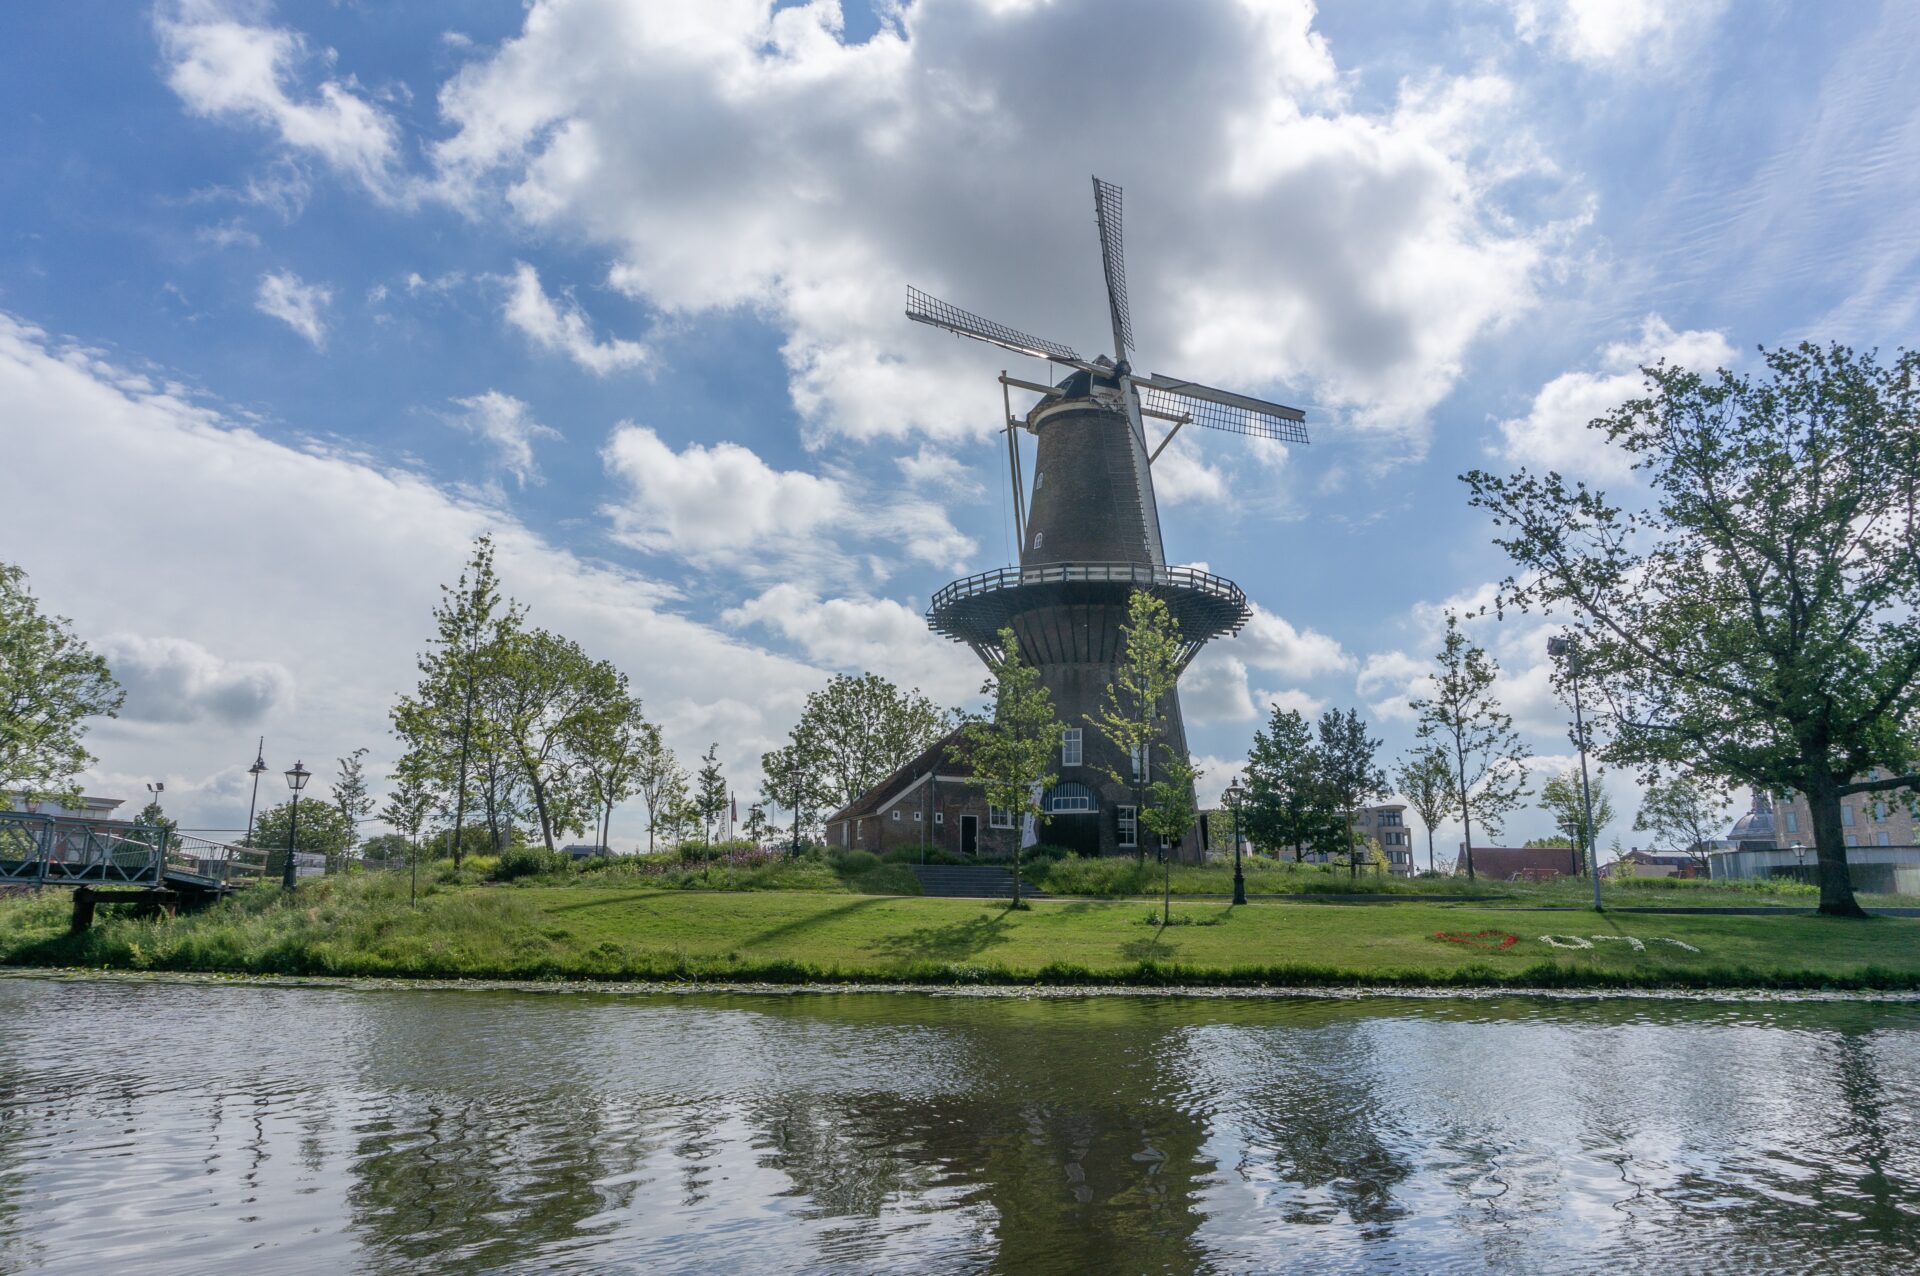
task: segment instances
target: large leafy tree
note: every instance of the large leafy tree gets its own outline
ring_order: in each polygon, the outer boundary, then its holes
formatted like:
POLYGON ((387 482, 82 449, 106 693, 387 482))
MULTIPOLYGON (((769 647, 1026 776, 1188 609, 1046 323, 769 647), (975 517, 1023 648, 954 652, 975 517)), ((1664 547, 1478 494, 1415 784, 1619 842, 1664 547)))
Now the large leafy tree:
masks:
POLYGON ((1300 711, 1272 705, 1267 726, 1255 732, 1244 773, 1246 792, 1241 813, 1244 829, 1254 845, 1276 854, 1291 850, 1299 861, 1307 846, 1320 843, 1332 817, 1327 788, 1322 782, 1312 728, 1300 711))
POLYGON ((1472 857, 1474 820, 1477 815, 1485 834, 1497 837, 1505 819, 1527 794, 1525 760, 1532 755, 1513 730, 1511 716, 1502 709, 1495 693, 1498 663, 1465 635, 1454 612, 1447 612, 1446 631, 1429 695, 1411 704, 1419 715, 1418 736, 1445 751, 1453 787, 1452 806, 1462 816, 1465 866, 1470 880, 1476 876, 1472 857))
POLYGON ((1652 783, 1646 789, 1633 826, 1636 831, 1651 833, 1661 844, 1691 856, 1703 871, 1708 867, 1707 851, 1723 830, 1728 794, 1725 786, 1709 777, 1681 773, 1652 783))
POLYGON ((640 750, 648 727, 640 700, 629 693, 626 677, 616 671, 614 694, 589 704, 572 720, 569 747, 579 769, 584 795, 596 813, 596 844, 610 847, 610 822, 615 806, 635 795, 640 750))
POLYGON ((1380 741, 1369 736, 1366 723, 1353 708, 1343 712, 1327 709, 1317 723, 1318 774, 1330 801, 1341 817, 1339 847, 1346 855, 1351 875, 1356 873, 1360 857, 1352 828, 1359 807, 1383 794, 1388 788, 1387 777, 1375 760, 1380 741))
MULTIPOLYGON (((1085 719, 1111 745, 1110 756, 1126 760, 1121 767, 1104 767, 1112 783, 1133 788, 1140 827, 1157 832, 1149 816, 1155 798, 1154 779, 1161 769, 1186 759, 1156 756, 1155 746, 1163 746, 1170 727, 1169 709, 1183 662, 1183 648, 1177 624, 1163 599, 1137 589, 1129 595, 1128 620, 1122 627, 1123 646, 1113 681, 1105 689, 1098 711, 1085 719)), ((1140 838, 1140 856, 1144 862, 1145 838, 1140 838)))
POLYGON ((115 717, 125 697, 104 660, 75 635, 68 619, 44 614, 27 588, 23 570, 0 562, 0 809, 4 809, 16 793, 30 800, 53 799, 77 803, 81 791, 72 778, 95 761, 82 743, 89 717, 115 717))
POLYGON ((1413 750, 1397 766, 1394 773, 1395 786, 1419 816, 1426 831, 1429 844, 1429 872, 1435 871, 1434 839, 1437 825, 1454 812, 1453 772, 1448 753, 1435 745, 1413 750))
POLYGON ((817 760, 809 753, 806 740, 795 738, 783 747, 763 753, 761 759, 765 790, 769 800, 787 812, 790 836, 796 840, 817 828, 821 804, 817 795, 822 786, 816 781, 817 760))
POLYGON ((568 746, 579 734, 581 717, 594 714, 596 706, 623 694, 624 680, 609 663, 592 661, 577 643, 541 628, 512 634, 490 675, 498 681, 501 719, 493 726, 527 785, 546 850, 555 851, 556 834, 584 832, 587 803, 575 759, 568 746))
POLYGON ((1541 788, 1540 803, 1569 847, 1581 851, 1580 864, 1597 863, 1597 841, 1600 831, 1613 823, 1616 813, 1605 787, 1605 769, 1599 769, 1592 775, 1588 789, 1591 800, 1591 828, 1586 826, 1586 806, 1582 789, 1582 777, 1578 768, 1571 768, 1548 779, 1541 788))
POLYGON ((646 808, 648 817, 648 849, 650 853, 655 849, 656 830, 662 827, 678 793, 684 790, 686 782, 685 774, 671 748, 665 744, 661 730, 656 724, 641 722, 636 724, 633 745, 633 786, 646 808))
MULTIPOLYGON (((410 754, 433 771, 436 785, 452 798, 452 827, 465 828, 475 754, 494 746, 491 715, 485 712, 481 697, 485 680, 519 633, 523 610, 501 593, 490 536, 481 535, 455 586, 442 586, 442 600, 434 610, 435 635, 417 661, 420 677, 414 694, 400 698, 391 713, 393 728, 410 754)), ((467 843, 465 835, 454 840, 453 853, 457 866, 467 843)))
POLYGON ((1053 762, 1062 727, 1047 688, 1041 683, 1038 670, 1023 658, 1013 631, 1004 627, 999 634, 1000 644, 981 692, 992 700, 992 715, 968 718, 964 726, 973 778, 983 787, 988 803, 1014 813, 1013 903, 1020 904, 1020 845, 1026 820, 1041 816, 1041 794, 1056 781, 1053 762))
POLYGON ((1601 690, 1609 760, 1654 771, 1688 767, 1774 791, 1799 790, 1810 802, 1824 914, 1860 917, 1847 868, 1840 800, 1851 794, 1914 788, 1920 678, 1920 354, 1902 351, 1889 366, 1840 345, 1765 350, 1761 376, 1697 372, 1664 364, 1646 369, 1646 392, 1589 424, 1630 458, 1647 496, 1631 509, 1556 473, 1467 474, 1473 502, 1492 513, 1499 543, 1520 569, 1503 590, 1504 603, 1574 617, 1587 678, 1601 690))
MULTIPOLYGON (((297 850, 325 855, 329 864, 337 862, 350 845, 352 827, 336 807, 323 800, 308 799, 299 802, 297 850)), ((293 805, 291 800, 259 813, 250 845, 268 853, 264 874, 265 880, 277 880, 284 869, 284 857, 290 843, 293 805)))
POLYGON ((881 675, 869 673, 858 676, 834 675, 825 687, 809 696, 788 748, 798 751, 781 759, 786 762, 801 761, 807 787, 805 805, 831 811, 845 806, 948 733, 953 727, 952 716, 916 689, 903 691, 881 675))

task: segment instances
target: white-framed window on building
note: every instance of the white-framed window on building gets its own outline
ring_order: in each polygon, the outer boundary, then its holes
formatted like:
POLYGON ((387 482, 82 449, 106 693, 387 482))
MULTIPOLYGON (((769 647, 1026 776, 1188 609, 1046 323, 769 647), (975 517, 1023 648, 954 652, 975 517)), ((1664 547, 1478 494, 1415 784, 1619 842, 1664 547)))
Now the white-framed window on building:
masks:
POLYGON ((1133 780, 1140 781, 1146 779, 1146 745, 1135 745, 1130 751, 1130 757, 1133 780))
POLYGON ((1857 847, 1859 844, 1857 835, 1851 834, 1845 835, 1845 845, 1849 847, 1857 847))
POLYGON ((1062 733, 1061 754, 1061 766, 1082 766, 1082 728, 1065 728, 1062 733))
POLYGON ((1005 807, 990 805, 989 810, 989 827, 1000 829, 1011 829, 1014 825, 1011 809, 1005 807))
POLYGON ((1891 841, 1890 834, 1885 832, 1876 834, 1876 845, 1884 847, 1891 845, 1891 841))
POLYGON ((1883 822, 1887 817, 1887 811, 1884 802, 1879 799, 1874 799, 1872 806, 1872 819, 1876 822, 1883 822))
POLYGON ((902 821, 902 812, 896 808, 892 813, 892 819, 896 822, 902 821))
POLYGON ((1129 805, 1116 807, 1117 817, 1117 844, 1121 847, 1131 848, 1137 846, 1137 807, 1129 805))
POLYGON ((1032 492, 1036 494, 1041 489, 1044 479, 1045 472, 1043 471, 1035 476, 1032 492))
POLYGON ((944 825, 944 811, 934 811, 933 822, 936 825, 944 825))
POLYGON ((916 810, 913 817, 915 822, 923 822, 923 812, 916 810))
POLYGON ((1044 531, 1036 531, 1034 535, 1033 544, 1033 549, 1037 550, 1041 548, 1044 540, 1044 531))
POLYGON ((1400 827, 1402 823, 1401 813, 1396 811, 1385 811, 1378 814, 1377 824, 1382 827, 1400 827))
POLYGON ((1849 804, 1842 804, 1841 808, 1842 824, 1846 826, 1852 826, 1855 822, 1855 815, 1853 806, 1849 804))
POLYGON ((1799 832, 1797 811, 1789 809, 1784 813, 1785 825, 1785 831, 1790 833, 1799 832))

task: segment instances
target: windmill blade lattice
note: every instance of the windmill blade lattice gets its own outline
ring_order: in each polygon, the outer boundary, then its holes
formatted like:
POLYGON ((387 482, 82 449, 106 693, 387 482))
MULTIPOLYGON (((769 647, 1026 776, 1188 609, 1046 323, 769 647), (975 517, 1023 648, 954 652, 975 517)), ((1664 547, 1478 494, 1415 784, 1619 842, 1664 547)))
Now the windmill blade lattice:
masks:
POLYGON ((1142 408, 1163 417, 1189 417, 1194 423, 1212 429, 1287 443, 1305 444, 1310 442, 1302 411, 1188 382, 1174 382, 1164 377, 1135 380, 1142 408))
POLYGON ((1114 359, 1123 363, 1134 348, 1126 281, 1122 231, 1122 189, 1095 176, 1093 180, 1097 218, 1115 345, 1114 359))
POLYGON ((908 318, 1029 356, 1078 366, 1085 363, 1071 348, 1063 344, 1032 336, 954 306, 910 286, 906 314, 908 318))

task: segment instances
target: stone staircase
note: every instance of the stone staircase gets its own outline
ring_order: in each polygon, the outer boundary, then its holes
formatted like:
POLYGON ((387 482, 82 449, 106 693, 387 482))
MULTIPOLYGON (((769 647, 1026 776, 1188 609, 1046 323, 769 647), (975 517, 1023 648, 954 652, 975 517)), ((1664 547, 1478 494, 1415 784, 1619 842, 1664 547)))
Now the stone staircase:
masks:
MULTIPOLYGON (((1005 868, 944 865, 907 865, 920 881, 923 895, 941 897, 1011 899, 1014 884, 1011 872, 1005 868)), ((1029 887, 1022 887, 1022 898, 1045 898, 1044 894, 1029 887)))

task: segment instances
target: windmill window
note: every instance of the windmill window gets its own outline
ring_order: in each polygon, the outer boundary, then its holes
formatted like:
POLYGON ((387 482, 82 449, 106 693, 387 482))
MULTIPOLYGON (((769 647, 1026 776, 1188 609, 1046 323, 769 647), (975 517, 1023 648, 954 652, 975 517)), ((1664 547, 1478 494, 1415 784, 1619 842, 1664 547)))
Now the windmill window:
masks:
POLYGON ((1036 475, 1033 487, 1033 490, 1036 494, 1041 488, 1044 481, 1044 471, 1036 475))
POLYGON ((1063 766, 1082 766, 1082 730, 1078 728, 1063 729, 1061 749, 1061 762, 1063 766))
POLYGON ((1042 546, 1044 538, 1044 532, 1040 531, 1036 531, 1033 541, 1033 548, 1037 550, 1042 546))
POLYGON ((897 822, 902 819, 902 813, 897 809, 891 813, 893 820, 897 822))

